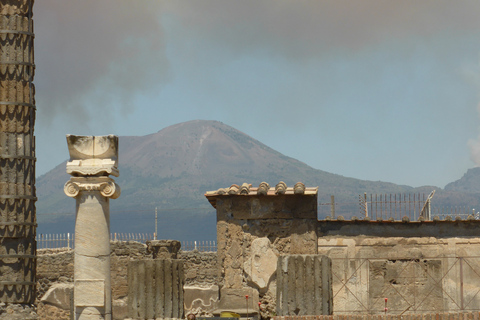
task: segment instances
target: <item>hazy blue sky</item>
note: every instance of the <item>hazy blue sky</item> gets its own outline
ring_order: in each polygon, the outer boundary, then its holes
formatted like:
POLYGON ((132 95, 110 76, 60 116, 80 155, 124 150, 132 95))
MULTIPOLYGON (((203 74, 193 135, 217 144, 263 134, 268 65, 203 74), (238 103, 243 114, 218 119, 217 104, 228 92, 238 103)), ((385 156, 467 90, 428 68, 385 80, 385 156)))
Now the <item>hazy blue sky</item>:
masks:
POLYGON ((38 0, 34 5, 37 115, 37 174, 42 175, 68 157, 65 134, 91 134, 144 135, 156 132, 167 126, 194 119, 219 120, 247 134, 286 155, 297 159, 315 168, 355 178, 386 181, 414 186, 435 185, 440 187, 461 177, 467 169, 475 166, 474 157, 480 158, 480 120, 478 108, 480 100, 480 1, 425 0, 421 1, 349 0, 314 1, 290 0, 165 0, 38 0))

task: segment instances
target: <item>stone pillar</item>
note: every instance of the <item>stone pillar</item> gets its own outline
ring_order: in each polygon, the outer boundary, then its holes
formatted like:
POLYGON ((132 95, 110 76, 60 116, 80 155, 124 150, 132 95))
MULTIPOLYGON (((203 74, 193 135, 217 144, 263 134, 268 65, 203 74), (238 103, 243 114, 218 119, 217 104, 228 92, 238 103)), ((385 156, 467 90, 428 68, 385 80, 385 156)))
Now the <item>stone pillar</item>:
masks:
POLYGON ((278 316, 296 316, 331 315, 333 312, 333 298, 331 260, 328 256, 314 255, 281 255, 278 260, 277 273, 276 271, 277 283, 277 299, 276 304, 278 316))
POLYGON ((35 300, 36 244, 35 240, 36 230, 35 203, 36 199, 35 186, 35 142, 34 138, 35 104, 33 80, 34 76, 33 23, 32 14, 34 0, 2 0, 0 4, 0 303, 0 319, 16 317, 24 319, 31 319, 35 317, 32 306, 35 300))
POLYGON ((184 282, 184 265, 183 260, 177 259, 148 259, 144 260, 129 261, 128 268, 128 310, 129 318, 138 320, 157 319, 183 319, 184 311, 184 294, 183 290, 184 282))
POLYGON ((73 176, 65 185, 64 191, 68 196, 76 199, 75 251, 74 270, 74 298, 75 320, 112 319, 112 307, 110 269, 110 233, 109 200, 118 198, 120 194, 120 188, 108 175, 118 176, 118 137, 112 135, 106 136, 79 136, 67 135, 67 141, 70 154, 70 160, 67 164, 67 172, 73 176))

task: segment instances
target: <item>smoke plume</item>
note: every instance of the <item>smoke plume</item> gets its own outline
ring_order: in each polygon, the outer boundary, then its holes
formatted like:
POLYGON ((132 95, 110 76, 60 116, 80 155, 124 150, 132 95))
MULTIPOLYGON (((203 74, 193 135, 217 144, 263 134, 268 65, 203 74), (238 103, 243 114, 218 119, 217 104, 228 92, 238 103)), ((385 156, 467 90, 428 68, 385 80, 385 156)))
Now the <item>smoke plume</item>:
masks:
POLYGON ((332 1, 304 0, 247 0, 235 1, 213 0, 168 0, 162 1, 100 0, 43 0, 36 3, 34 19, 36 27, 37 101, 40 120, 54 119, 55 115, 67 113, 85 121, 94 113, 110 111, 119 106, 125 113, 133 108, 132 98, 144 92, 158 90, 173 77, 166 51, 167 44, 175 42, 178 50, 183 48, 182 59, 197 60, 195 46, 210 46, 218 49, 219 58, 230 59, 237 55, 256 53, 287 59, 299 63, 336 54, 340 51, 353 52, 394 38, 415 37, 423 38, 442 33, 458 32, 467 33, 479 30, 480 24, 478 17, 480 1, 458 1, 454 3, 448 0, 398 1, 365 0, 361 1, 340 0, 332 1), (169 31, 170 39, 165 31, 169 26, 169 21, 174 21, 177 29, 169 31))

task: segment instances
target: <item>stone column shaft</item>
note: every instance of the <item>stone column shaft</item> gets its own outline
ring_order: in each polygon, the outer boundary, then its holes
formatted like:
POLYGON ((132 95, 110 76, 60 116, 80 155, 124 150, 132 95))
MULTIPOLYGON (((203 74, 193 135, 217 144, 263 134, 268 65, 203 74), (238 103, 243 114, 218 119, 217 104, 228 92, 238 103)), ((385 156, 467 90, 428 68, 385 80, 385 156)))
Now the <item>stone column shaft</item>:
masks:
POLYGON ((33 80, 34 74, 33 25, 32 12, 34 0, 2 0, 0 6, 0 266, 0 301, 9 304, 33 304, 35 300, 36 244, 35 240, 36 230, 35 203, 36 199, 35 186, 35 142, 34 137, 35 105, 33 80))
POLYGON ((65 185, 64 191, 68 196, 76 199, 75 249, 74 272, 74 294, 75 320, 97 320, 101 319, 112 320, 111 282, 110 273, 110 225, 109 198, 116 199, 120 194, 120 188, 115 184, 114 180, 105 175, 105 171, 111 171, 108 164, 114 165, 114 173, 118 174, 116 167, 116 162, 107 157, 106 161, 96 158, 96 151, 106 156, 104 152, 110 148, 109 143, 114 145, 115 152, 118 145, 118 138, 112 136, 104 137, 83 137, 69 136, 68 138, 71 160, 67 165, 67 169, 73 176, 65 185))

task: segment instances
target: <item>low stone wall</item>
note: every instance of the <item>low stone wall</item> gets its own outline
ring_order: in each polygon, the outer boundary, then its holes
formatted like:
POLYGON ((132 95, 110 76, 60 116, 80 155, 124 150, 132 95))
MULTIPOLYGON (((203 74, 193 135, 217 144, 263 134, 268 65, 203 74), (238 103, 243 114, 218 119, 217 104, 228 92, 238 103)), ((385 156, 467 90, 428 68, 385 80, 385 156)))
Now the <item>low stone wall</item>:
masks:
POLYGON ((274 320, 480 320, 480 312, 468 312, 466 313, 442 313, 420 314, 398 315, 366 315, 350 314, 346 315, 316 316, 276 316, 271 319, 274 320))
POLYGON ((66 248, 62 248, 60 249, 41 249, 37 250, 37 302, 44 295, 53 283, 73 283, 73 263, 74 257, 73 250, 66 248))
MULTIPOLYGON (((37 254, 37 312, 41 320, 70 320, 70 314, 69 305, 65 306, 65 301, 69 301, 69 297, 57 298, 63 301, 41 301, 45 294, 52 285, 73 285, 74 250, 66 248, 58 249, 38 249, 37 254)), ((217 305, 210 300, 218 301, 218 293, 219 273, 217 267, 217 256, 215 252, 205 252, 191 251, 178 253, 178 258, 184 260, 184 267, 186 279, 185 287, 186 291, 192 288, 195 290, 199 288, 204 289, 209 288, 209 294, 207 299, 196 302, 196 314, 209 314, 217 305)), ((151 259, 153 254, 147 250, 147 246, 141 243, 133 241, 113 241, 111 245, 111 270, 112 296, 115 319, 123 319, 127 317, 127 305, 128 287, 127 270, 129 261, 151 259)))
POLYGON ((207 287, 220 284, 220 276, 218 266, 217 252, 180 251, 178 258, 184 260, 185 276, 185 286, 192 286, 207 287))
POLYGON ((73 250, 66 248, 59 249, 41 249, 37 250, 37 296, 36 300, 37 308, 37 312, 39 319, 46 320, 70 320, 70 312, 69 308, 64 308, 54 305, 47 304, 41 301, 41 299, 52 285, 61 283, 66 284, 71 284, 73 289, 73 259, 74 254, 73 250))

